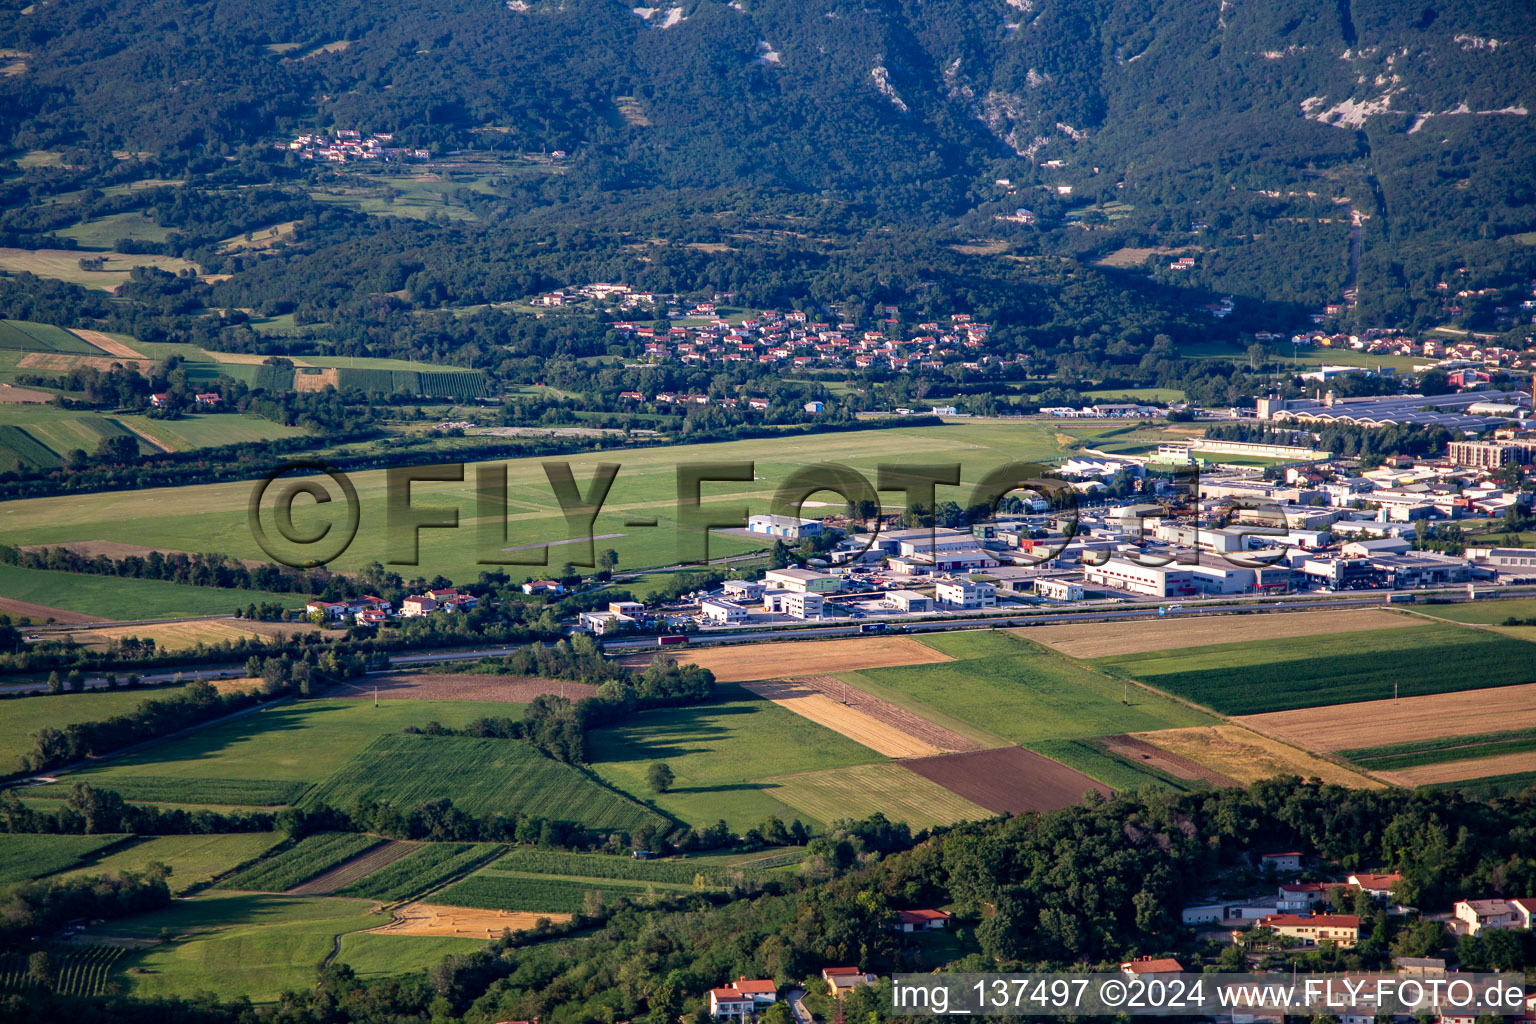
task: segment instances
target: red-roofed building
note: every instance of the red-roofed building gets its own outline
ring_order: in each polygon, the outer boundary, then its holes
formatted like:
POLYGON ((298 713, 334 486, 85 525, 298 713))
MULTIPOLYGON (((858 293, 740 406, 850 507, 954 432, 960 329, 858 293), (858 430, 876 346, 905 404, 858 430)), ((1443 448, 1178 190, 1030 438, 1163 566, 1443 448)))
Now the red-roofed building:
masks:
POLYGON ((860 985, 871 984, 877 979, 875 975, 865 973, 859 966, 825 967, 821 973, 823 980, 827 982, 829 995, 838 996, 860 985))
POLYGON ((1373 897, 1382 900, 1390 898, 1392 887, 1401 880, 1401 875, 1397 873, 1380 874, 1366 873, 1350 874, 1347 880, 1350 886, 1364 891, 1373 897))
POLYGON ((1294 851, 1263 854, 1260 859, 1260 870, 1283 872, 1294 872, 1300 870, 1302 854, 1294 851))
POLYGON ((897 930, 904 932, 912 932, 947 928, 952 917, 949 913, 932 909, 920 909, 916 910, 897 910, 897 930))
POLYGON ((755 1005, 768 1005, 777 1001, 777 986, 772 979, 747 979, 743 976, 736 981, 731 983, 731 988, 742 995, 750 998, 755 1005))
POLYGON ((1155 958, 1148 955, 1121 963, 1120 968, 1125 975, 1146 979, 1169 977, 1182 973, 1183 968, 1180 962, 1173 958, 1155 958))
POLYGON ((708 992, 711 1017, 718 1019, 729 1019, 744 1020, 751 1017, 755 1005, 751 996, 745 995, 732 987, 713 988, 708 992))

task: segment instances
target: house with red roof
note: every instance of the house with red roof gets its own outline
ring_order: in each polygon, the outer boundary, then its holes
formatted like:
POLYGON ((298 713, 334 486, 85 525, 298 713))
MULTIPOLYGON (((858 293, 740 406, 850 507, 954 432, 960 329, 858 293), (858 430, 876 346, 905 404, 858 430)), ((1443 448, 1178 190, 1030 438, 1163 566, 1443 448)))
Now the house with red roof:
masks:
POLYGON ((829 994, 836 997, 861 985, 874 983, 877 979, 875 975, 866 973, 859 967, 852 966, 824 967, 820 975, 827 984, 829 994))
POLYGON ((1383 874, 1369 873, 1359 873, 1348 875, 1347 882, 1351 887, 1365 892, 1374 898, 1384 901, 1390 898, 1392 887, 1401 880, 1402 876, 1396 872, 1383 874))
POLYGON ((949 913, 932 909, 919 909, 915 910, 897 910, 896 929, 902 932, 914 932, 928 930, 937 930, 946 928, 953 917, 949 913))
POLYGON ((1343 948, 1353 947, 1359 938, 1360 917, 1352 915, 1324 914, 1273 914, 1259 918, 1255 923, 1257 927, 1270 929, 1279 935, 1300 940, 1304 946, 1314 946, 1323 941, 1330 941, 1343 948))
POLYGON ((1183 967, 1177 959, 1168 957, 1158 958, 1147 956, 1142 956, 1120 964, 1120 971, 1127 976, 1146 980, 1167 979, 1183 972, 1183 967))

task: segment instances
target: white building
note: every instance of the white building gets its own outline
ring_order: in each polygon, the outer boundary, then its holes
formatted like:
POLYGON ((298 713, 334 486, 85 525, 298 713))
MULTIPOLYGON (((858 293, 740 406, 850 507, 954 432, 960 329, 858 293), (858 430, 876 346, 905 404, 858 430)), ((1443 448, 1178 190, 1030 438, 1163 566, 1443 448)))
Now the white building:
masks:
POLYGON ((976 582, 965 579, 949 579, 936 582, 935 597, 938 604, 946 609, 969 610, 992 607, 996 606, 996 589, 992 584, 976 582))
POLYGON ((766 588, 765 584, 760 581, 731 580, 724 583, 722 589, 724 597, 729 600, 739 602, 755 602, 761 599, 766 588))
POLYGON ((827 593, 840 591, 842 583, 839 577, 807 569, 795 568, 772 569, 765 573, 764 580, 767 587, 799 593, 827 593))
POLYGON ((922 592, 908 590, 887 591, 882 601, 884 607, 910 613, 919 612, 927 612, 933 610, 933 600, 922 592))
POLYGON ((733 601, 722 599, 706 599, 700 602, 701 615, 711 624, 716 625, 736 624, 747 621, 748 615, 747 609, 733 601))
POLYGON ((1054 601, 1078 601, 1084 598, 1084 589, 1082 583, 1072 580, 1056 578, 1054 579, 1037 579, 1033 581, 1034 594, 1042 598, 1054 601))
POLYGON ((1110 558, 1101 566, 1084 566, 1084 584, 1106 587, 1155 598, 1194 597, 1198 590, 1194 571, 1191 567, 1170 565, 1153 567, 1140 565, 1122 558, 1110 558))
POLYGON ((749 532, 788 540, 798 540, 802 538, 820 536, 823 531, 823 523, 819 520, 767 514, 750 516, 746 525, 749 532))

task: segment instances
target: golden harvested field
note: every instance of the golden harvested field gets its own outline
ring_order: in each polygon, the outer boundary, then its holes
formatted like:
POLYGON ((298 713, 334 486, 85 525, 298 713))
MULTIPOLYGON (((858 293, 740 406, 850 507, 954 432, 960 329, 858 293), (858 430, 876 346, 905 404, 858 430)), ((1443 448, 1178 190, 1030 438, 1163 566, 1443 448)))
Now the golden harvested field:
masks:
POLYGON ((67 372, 76 368, 85 367, 100 370, 109 370, 115 363, 147 374, 153 371, 153 361, 145 359, 128 359, 106 356, 96 356, 60 353, 42 353, 34 352, 24 355, 18 362, 18 368, 67 372))
POLYGON ((136 359, 145 359, 144 355, 123 342, 99 331, 80 329, 71 329, 71 333, 92 345, 106 352, 110 355, 136 359))
POLYGON ((1421 626, 1422 622, 1382 610, 1368 609, 1349 611, 1274 612, 1243 615, 1229 614, 1027 627, 1011 630, 1021 636, 1052 648, 1068 656, 1083 659, 1258 640, 1421 626))
POLYGON ((679 660, 709 669, 721 682, 740 682, 778 678, 800 674, 833 673, 875 668, 946 662, 954 659, 908 637, 859 637, 831 640, 773 643, 737 646, 683 653, 679 660))
POLYGON ((310 392, 322 392, 328 387, 339 387, 339 370, 335 368, 326 368, 311 372, 299 372, 294 375, 294 390, 301 393, 310 392))
POLYGON ((1233 720, 1315 751, 1360 749, 1437 738, 1536 728, 1536 683, 1404 698, 1399 701, 1385 699, 1244 716, 1233 720))
POLYGON ((894 726, 878 720, 806 685, 791 681, 763 681, 746 684, 745 688, 795 713, 888 757, 899 758, 926 756, 942 753, 940 749, 907 734, 894 726))
POLYGON ((1378 774, 1408 787, 1442 783, 1463 781, 1488 777, 1536 771, 1536 750, 1519 753, 1417 766, 1378 774))
POLYGON ((379 699, 465 700, 470 701, 528 703, 541 694, 553 694, 575 701, 597 694, 597 688, 593 685, 534 677, 484 674, 402 673, 370 676, 358 681, 338 684, 328 696, 344 698, 372 699, 376 692, 379 699))
POLYGON ((1137 738, 1220 773, 1242 784, 1247 784, 1278 775, 1298 775, 1304 778, 1319 777, 1322 781, 1352 788, 1382 788, 1382 783, 1275 740, 1235 725, 1220 725, 1156 731, 1134 734, 1137 738))
POLYGON ((245 639, 261 635, 255 630, 232 625, 232 620, 201 620, 197 621, 102 628, 82 631, 70 634, 75 641, 84 645, 101 646, 124 637, 153 638, 158 650, 174 652, 189 649, 200 643, 216 643, 226 640, 245 639))
POLYGON ((557 923, 569 921, 571 914, 516 912, 471 909, 414 902, 398 908, 391 923, 370 931, 383 934, 450 936, 472 938, 496 939, 507 928, 515 932, 531 928, 542 918, 557 923))
POLYGON ((993 813, 898 764, 888 762, 806 772, 763 779, 773 797, 815 818, 829 823, 842 819, 858 819, 878 810, 893 820, 905 821, 914 829, 951 824, 962 820, 979 821, 993 817, 993 813))

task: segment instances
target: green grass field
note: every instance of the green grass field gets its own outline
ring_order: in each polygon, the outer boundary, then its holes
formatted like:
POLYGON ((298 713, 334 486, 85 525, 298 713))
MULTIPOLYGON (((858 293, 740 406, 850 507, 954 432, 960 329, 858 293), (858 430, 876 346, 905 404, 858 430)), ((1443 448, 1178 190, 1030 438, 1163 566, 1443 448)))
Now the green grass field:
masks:
POLYGON ((1284 639, 1115 656, 1093 662, 1110 672, 1136 679, 1228 714, 1247 714, 1393 697, 1394 690, 1403 697, 1536 681, 1536 666, 1526 642, 1449 624, 1309 637, 1303 642, 1284 639))
POLYGON ((308 436, 302 428, 287 426, 254 416, 231 414, 186 415, 176 420, 152 419, 137 415, 124 415, 118 419, 135 430, 159 439, 178 452, 207 447, 308 436))
POLYGON ((128 994, 143 997, 184 995, 190 992, 211 992, 224 999, 248 997, 255 1002, 272 1002, 284 990, 309 988, 314 983, 314 966, 332 953, 339 935, 386 924, 388 920, 370 901, 238 893, 209 892, 156 911, 115 920, 98 930, 116 936, 155 939, 166 929, 174 936, 171 942, 130 954, 121 964, 128 994))
POLYGON ((1427 788, 1438 791, 1453 790, 1471 799, 1488 799, 1520 795, 1536 789, 1536 772, 1524 772, 1501 776, 1494 776, 1473 780, 1466 780, 1436 785, 1427 788))
MULTIPOLYGON (((876 762, 886 760, 869 749, 770 702, 745 696, 700 706, 641 712, 622 724, 589 733, 588 754, 593 770, 615 787, 639 795, 690 824, 705 826, 722 819, 738 830, 758 825, 773 815, 787 822, 805 815, 773 796, 773 784, 761 780, 766 776, 876 762), (644 778, 653 761, 665 761, 673 770, 677 779, 667 793, 653 794, 644 778)), ((723 696, 743 692, 722 686, 723 696)))
POLYGON ((63 873, 64 878, 126 871, 143 871, 150 863, 164 863, 172 869, 170 884, 173 892, 179 893, 204 884, 219 876, 261 856, 283 839, 282 833, 255 832, 253 833, 174 835, 141 838, 132 844, 92 860, 89 864, 63 873))
POLYGON ((964 821, 982 821, 995 815, 895 762, 888 762, 775 776, 764 779, 773 797, 797 809, 803 817, 831 823, 841 818, 858 819, 877 809, 893 821, 904 821, 914 830, 964 821))
POLYGON ((54 469, 62 465, 62 459, 50 448, 30 432, 18 426, 0 423, 0 472, 14 472, 22 470, 54 469))
POLYGON ((0 774, 21 771, 20 757, 34 748, 34 733, 43 728, 60 728, 73 723, 101 720, 131 711, 144 701, 182 692, 180 687, 88 692, 15 698, 0 702, 0 774))
POLYGON ((520 713, 520 704, 434 701, 386 701, 377 708, 363 700, 325 699, 286 703, 256 711, 154 745, 109 763, 71 774, 69 778, 112 789, 119 781, 144 778, 184 780, 188 795, 208 795, 227 786, 226 779, 264 783, 316 783, 324 780, 380 735, 400 732, 406 725, 424 725, 432 719, 457 728, 486 715, 514 716, 520 713), (197 790, 206 780, 210 788, 205 794, 197 790))
POLYGON ((306 796, 304 804, 349 808, 362 799, 387 802, 406 810, 426 801, 449 797, 457 808, 475 816, 523 815, 576 822, 595 829, 632 831, 646 825, 665 825, 664 818, 593 780, 580 769, 543 755, 529 744, 517 741, 466 737, 389 734, 378 737, 306 796))
POLYGON ((1453 622, 1483 625, 1502 625, 1507 618, 1526 619, 1536 619, 1536 598, 1524 598, 1435 604, 1425 603, 1413 605, 1413 610, 1424 615, 1453 622))
MULTIPOLYGON (((134 802, 163 804, 169 802, 249 807, 287 805, 298 799, 309 786, 304 782, 263 780, 259 779, 190 778, 175 776, 142 776, 120 775, 114 778, 111 788, 125 799, 134 802)), ((28 788, 28 796, 62 800, 67 797, 72 783, 67 775, 65 781, 28 788)))
POLYGON ((428 843, 401 858, 370 874, 358 882, 339 890, 338 895, 363 897, 393 902, 417 896, 441 885, 477 866, 503 848, 496 844, 444 843, 428 843))
POLYGON ((1131 688, 1128 706, 1121 702, 1127 691, 1121 682, 999 630, 925 636, 922 642, 958 660, 946 663, 868 670, 840 675, 852 684, 989 745, 1015 743, 1030 746, 1042 741, 1076 739, 1127 732, 1215 724, 1215 719, 1162 697, 1131 688))
POLYGON ((636 882, 652 882, 677 885, 691 885, 700 873, 712 881, 735 871, 753 871, 752 863, 739 855, 682 857, 659 860, 635 860, 627 856, 577 853, 517 846, 489 866, 496 871, 636 882))
POLYGON ((252 602, 276 602, 285 607, 300 607, 306 599, 300 595, 247 590, 198 587, 163 581, 59 572, 0 565, 0 594, 16 600, 113 620, 131 620, 229 613, 252 602))
POLYGON ((51 352, 90 355, 100 355, 100 351, 69 331, 56 326, 28 321, 27 320, 0 320, 0 349, 10 349, 22 351, 51 352))
MULTIPOLYGON (((579 486, 586 487, 596 462, 611 461, 623 466, 593 529, 596 535, 617 534, 596 543, 617 550, 622 569, 638 569, 677 562, 679 553, 676 465, 696 461, 754 461, 756 481, 708 483, 703 488, 706 504, 726 503, 766 512, 775 488, 793 471, 811 462, 839 461, 872 476, 876 465, 897 453, 918 463, 953 459, 962 463, 962 487, 940 489, 939 498, 966 502, 970 487, 986 473, 1011 460, 1045 460, 1060 456, 1064 444, 1090 443, 1110 429, 1123 430, 1126 425, 1023 423, 988 420, 933 427, 903 428, 587 454, 569 458, 579 486), (631 528, 626 521, 640 516, 657 518, 657 528, 631 528)), ((105 539, 266 559, 247 525, 248 480, 199 486, 32 499, 6 503, 0 519, 0 542, 20 544, 105 539)), ((424 483, 413 487, 413 501, 420 506, 459 506, 461 529, 421 531, 421 564, 452 578, 474 578, 481 570, 473 467, 467 467, 464 483, 424 483)), ((566 539, 569 535, 538 457, 507 460, 510 496, 508 539, 494 548, 566 539)), ((389 561, 384 528, 384 471, 351 473, 359 495, 363 523, 355 540, 333 568, 359 568, 374 560, 389 561)), ((759 541, 716 533, 708 542, 714 557, 758 549, 759 541)), ((338 505, 297 504, 294 521, 300 529, 311 529, 338 505)), ((578 551, 574 547, 550 548, 549 560, 556 567, 578 551)), ((513 576, 548 574, 547 568, 510 566, 513 576)))
POLYGON ((306 836, 293 845, 259 862, 220 882, 218 888, 236 890, 283 892, 362 853, 381 842, 378 837, 365 834, 334 832, 325 832, 306 836))
POLYGON ((483 940, 448 936, 427 936, 376 934, 365 932, 354 932, 341 936, 337 961, 349 965, 360 978, 367 979, 420 973, 449 956, 465 954, 486 947, 483 940))
POLYGON ((129 211, 83 221, 57 231, 56 235, 74 239, 83 247, 88 249, 109 250, 115 247, 116 242, 123 239, 161 243, 167 240, 171 229, 159 225, 140 211, 129 211))
POLYGON ((621 899, 644 901, 652 894, 663 895, 693 890, 691 886, 670 886, 660 883, 567 879, 513 874, 486 868, 434 895, 432 902, 437 904, 495 910, 576 914, 582 912, 591 893, 598 893, 607 906, 621 899))
POLYGON ((57 835, 0 833, 0 886, 37 878, 75 867, 94 854, 122 842, 129 837, 121 835, 57 835))
POLYGON ((1178 792, 1187 792, 1207 787, 1202 783, 1176 779, 1112 754, 1090 739, 1086 740, 1041 740, 1030 745, 1032 749, 1120 791, 1132 791, 1147 787, 1178 792))

